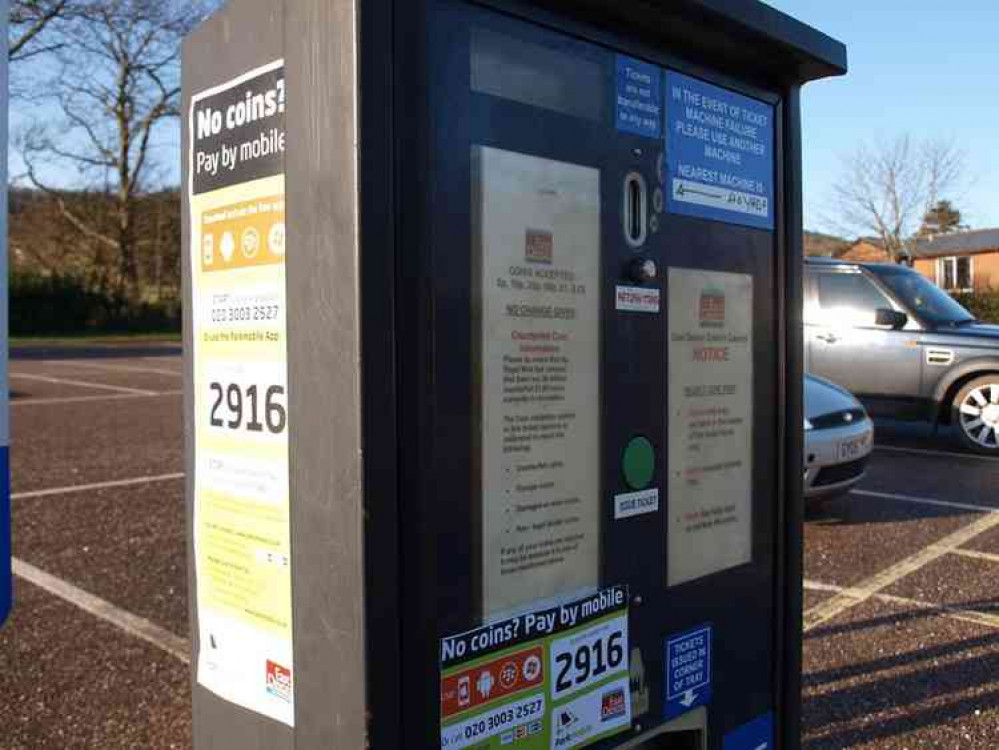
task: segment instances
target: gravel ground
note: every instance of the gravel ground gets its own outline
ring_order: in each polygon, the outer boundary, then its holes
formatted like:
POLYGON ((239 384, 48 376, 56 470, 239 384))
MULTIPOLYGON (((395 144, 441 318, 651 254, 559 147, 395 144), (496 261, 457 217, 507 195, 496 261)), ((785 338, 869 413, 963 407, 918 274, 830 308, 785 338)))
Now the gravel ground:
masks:
MULTIPOLYGON (((815 750, 848 748, 970 750, 995 750, 999 745, 999 598, 996 585, 999 559, 969 558, 953 550, 907 570, 914 556, 986 516, 985 512, 999 506, 999 460, 952 455, 954 444, 946 434, 936 437, 924 429, 889 423, 878 428, 879 441, 905 450, 876 450, 862 489, 897 497, 874 497, 854 494, 828 504, 806 523, 806 579, 814 585, 862 587, 892 565, 901 573, 866 601, 859 601, 807 633, 804 645, 804 747, 815 750), (982 512, 914 502, 913 498, 958 503, 982 508, 982 512), (940 605, 973 612, 974 623, 940 610, 940 605)), ((999 554, 999 531, 991 529, 963 544, 960 549, 999 554)), ((829 600, 829 591, 807 591, 806 610, 829 600)))
POLYGON ((811 632, 805 643, 804 747, 813 750, 838 750, 845 748, 909 750, 926 747, 941 750, 994 750, 999 734, 999 639, 995 630, 939 616, 920 610, 870 601, 854 608, 832 622, 811 632))
MULTIPOLYGON (((13 360, 12 451, 15 555, 23 561, 185 639, 187 634, 183 480, 169 475, 182 472, 181 361, 175 344, 29 348, 18 349, 13 360), (36 495, 40 491, 139 479, 124 485, 36 495)), ((808 633, 805 641, 804 746, 810 750, 847 748, 995 750, 999 745, 999 603, 994 589, 999 567, 999 528, 968 540, 961 549, 987 554, 972 558, 949 551, 893 580, 864 601, 857 599, 808 633), (975 623, 953 617, 935 604, 977 612, 975 623)), ((19 578, 14 615, 0 636, 0 750, 190 748, 189 666, 182 660, 19 578)), ((999 509, 999 461, 955 456, 952 437, 896 424, 879 425, 879 439, 905 450, 877 450, 862 488, 903 498, 853 495, 826 504, 805 523, 806 610, 829 602, 835 590, 863 585, 890 566, 898 566, 982 517, 978 512, 910 501, 914 497, 999 509)))
MULTIPOLYGON (((117 347, 15 350, 12 360, 12 463, 14 556, 186 639, 187 631, 186 572, 182 478, 31 497, 21 493, 183 472, 180 362, 175 346, 117 347)), ((0 635, 0 750, 124 749, 190 748, 189 668, 186 663, 22 579, 15 579, 15 609, 0 635)))

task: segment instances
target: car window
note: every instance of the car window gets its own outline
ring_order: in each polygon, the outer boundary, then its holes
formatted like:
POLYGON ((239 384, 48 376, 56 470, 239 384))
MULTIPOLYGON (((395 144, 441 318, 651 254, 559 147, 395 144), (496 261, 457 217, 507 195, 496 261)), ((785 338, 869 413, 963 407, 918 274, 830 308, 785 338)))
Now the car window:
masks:
POLYGON ((880 308, 893 309, 891 302, 868 278, 859 273, 823 273, 818 276, 818 301, 824 317, 831 322, 856 326, 872 326, 875 321, 875 311, 880 308))
POLYGON ((806 266, 803 282, 804 323, 809 324, 813 324, 820 323, 821 313, 818 304, 816 287, 817 283, 816 278, 819 275, 806 266))
POLYGON ((935 325, 951 324, 956 325, 973 321, 975 317, 941 289, 918 273, 910 270, 894 269, 891 271, 882 270, 877 273, 881 282, 891 289, 898 300, 925 321, 935 325))

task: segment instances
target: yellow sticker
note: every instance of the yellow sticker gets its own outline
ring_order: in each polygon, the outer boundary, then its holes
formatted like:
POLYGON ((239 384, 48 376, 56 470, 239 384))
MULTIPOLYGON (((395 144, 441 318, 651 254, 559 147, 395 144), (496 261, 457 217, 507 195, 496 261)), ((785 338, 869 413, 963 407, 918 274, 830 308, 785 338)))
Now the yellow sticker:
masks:
POLYGON ((190 186, 194 433, 194 533, 199 635, 198 682, 221 697, 292 726, 294 685, 292 628, 285 261, 284 96, 283 61, 277 61, 193 97, 190 114, 190 186), (280 144, 280 148, 260 149, 260 143, 280 144))

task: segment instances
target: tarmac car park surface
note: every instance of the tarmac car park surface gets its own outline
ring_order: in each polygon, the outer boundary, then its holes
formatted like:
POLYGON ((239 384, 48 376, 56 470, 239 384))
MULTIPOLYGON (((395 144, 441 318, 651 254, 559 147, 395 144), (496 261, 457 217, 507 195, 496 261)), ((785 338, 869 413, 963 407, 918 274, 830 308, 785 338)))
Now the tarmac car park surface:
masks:
POLYGON ((177 345, 114 349, 14 350, 10 367, 12 438, 11 458, 15 571, 13 616, 0 632, 0 746, 4 750, 34 750, 44 748, 184 748, 190 747, 189 675, 186 660, 187 612, 182 428, 181 361, 177 345))
MULTIPOLYGON (((190 744, 180 356, 174 345, 15 350, 11 364, 15 611, 0 637, 0 750, 87 748, 188 748, 190 744)), ((961 454, 953 435, 932 435, 928 428, 878 422, 878 445, 859 490, 812 513, 806 525, 804 746, 808 748, 951 748, 993 750, 999 741, 999 459, 961 454)))

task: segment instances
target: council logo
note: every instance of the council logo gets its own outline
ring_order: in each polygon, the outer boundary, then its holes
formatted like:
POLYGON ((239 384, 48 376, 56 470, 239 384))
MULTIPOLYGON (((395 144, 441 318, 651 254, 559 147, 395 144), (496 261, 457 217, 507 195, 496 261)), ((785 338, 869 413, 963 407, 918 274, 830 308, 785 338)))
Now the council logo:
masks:
POLYGON ((701 292, 699 303, 699 319, 701 328, 719 328, 724 327, 726 320, 726 298, 724 290, 712 287, 706 287, 701 292))

